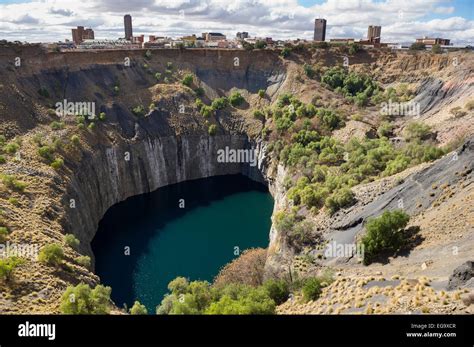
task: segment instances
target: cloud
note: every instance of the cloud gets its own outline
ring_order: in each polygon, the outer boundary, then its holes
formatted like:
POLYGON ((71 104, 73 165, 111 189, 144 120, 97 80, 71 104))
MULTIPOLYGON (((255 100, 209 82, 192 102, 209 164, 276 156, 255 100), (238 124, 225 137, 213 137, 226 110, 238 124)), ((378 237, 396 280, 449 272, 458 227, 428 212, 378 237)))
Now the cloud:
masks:
POLYGON ((69 17, 73 15, 74 13, 73 11, 65 9, 57 9, 51 8, 49 11, 49 13, 53 14, 62 15, 60 16, 65 16, 69 17))
POLYGON ((310 7, 300 6, 296 0, 98 0, 83 0, 79 2, 73 2, 66 0, 43 0, 26 3, 0 5, 1 18, 0 23, 1 28, 6 27, 3 37, 9 39, 9 33, 17 31, 14 36, 30 40, 34 37, 44 41, 55 41, 70 36, 70 29, 77 25, 92 26, 98 38, 115 38, 123 36, 123 15, 129 13, 133 16, 134 34, 177 36, 208 31, 220 31, 231 37, 238 31, 248 31, 251 35, 266 36, 277 38, 312 38, 314 18, 322 17, 327 19, 328 26, 327 37, 352 37, 357 39, 365 37, 368 25, 382 25, 382 39, 387 42, 413 42, 416 37, 436 35, 449 38, 456 43, 474 43, 474 21, 459 17, 445 17, 454 12, 454 6, 445 6, 447 0, 328 0, 310 7), (20 24, 18 14, 33 13, 45 23, 41 31, 34 26, 38 23, 38 19, 25 17, 20 24), (33 37, 27 29, 37 32, 33 37), (69 21, 64 23, 64 17, 68 17, 69 21))
POLYGON ((38 24, 39 22, 40 21, 36 18, 30 16, 30 15, 27 14, 22 16, 17 19, 11 20, 11 23, 20 24, 38 24))

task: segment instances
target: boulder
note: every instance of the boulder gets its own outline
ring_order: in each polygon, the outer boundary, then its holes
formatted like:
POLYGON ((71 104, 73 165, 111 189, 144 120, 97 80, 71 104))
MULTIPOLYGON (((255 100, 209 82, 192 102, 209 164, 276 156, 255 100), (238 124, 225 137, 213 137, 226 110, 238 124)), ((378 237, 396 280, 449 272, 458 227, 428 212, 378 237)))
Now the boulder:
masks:
POLYGON ((461 287, 465 286, 474 276, 474 261, 468 261, 454 269, 453 274, 449 277, 449 281, 447 287, 448 290, 452 290, 461 287))

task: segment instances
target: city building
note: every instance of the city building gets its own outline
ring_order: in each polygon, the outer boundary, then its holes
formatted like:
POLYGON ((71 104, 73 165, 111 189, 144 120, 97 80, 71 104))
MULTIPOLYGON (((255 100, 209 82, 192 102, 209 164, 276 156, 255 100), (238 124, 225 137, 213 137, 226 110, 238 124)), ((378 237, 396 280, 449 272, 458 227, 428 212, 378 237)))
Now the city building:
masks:
POLYGON ((72 39, 75 44, 79 44, 83 42, 84 40, 89 39, 94 39, 94 32, 91 28, 85 29, 84 30, 84 26, 79 26, 75 29, 72 29, 72 39))
POLYGON ((334 39, 330 39, 330 43, 343 44, 348 44, 356 42, 354 38, 332 38, 334 39))
POLYGON ((422 38, 416 39, 417 44, 418 43, 422 43, 426 45, 433 45, 437 44, 438 45, 442 45, 449 46, 450 44, 450 39, 436 38, 432 38, 424 37, 422 38))
POLYGON ((133 37, 132 42, 134 43, 143 44, 144 42, 144 35, 142 34, 143 35, 135 36, 133 37))
POLYGON ((221 33, 203 33, 202 36, 206 41, 217 41, 226 40, 226 36, 221 33))
POLYGON ((325 41, 326 33, 326 19, 315 19, 314 32, 314 41, 325 41))
POLYGON ((367 37, 368 41, 374 43, 380 43, 381 37, 381 26, 372 26, 371 24, 368 28, 368 32, 367 37))
POLYGON ((78 49, 88 50, 89 49, 137 49, 141 48, 141 45, 132 43, 128 40, 123 39, 113 40, 109 40, 105 39, 101 40, 89 39, 84 40, 84 41, 77 45, 78 49))
POLYGON ((131 41, 132 41, 133 36, 132 25, 132 19, 131 15, 128 14, 124 16, 124 21, 125 35, 125 39, 131 41))
POLYGON ((242 39, 249 38, 249 33, 247 32, 238 32, 236 35, 236 36, 238 39, 242 39))

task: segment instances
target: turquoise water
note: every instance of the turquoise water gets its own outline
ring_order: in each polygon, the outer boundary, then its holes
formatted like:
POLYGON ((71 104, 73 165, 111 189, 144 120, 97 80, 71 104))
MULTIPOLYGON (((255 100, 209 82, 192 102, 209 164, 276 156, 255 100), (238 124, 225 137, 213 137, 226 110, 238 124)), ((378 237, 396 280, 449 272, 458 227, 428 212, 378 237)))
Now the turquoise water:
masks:
POLYGON ((125 302, 129 308, 137 299, 146 306, 149 313, 153 313, 167 291, 167 284, 177 276, 183 276, 193 280, 212 280, 222 266, 237 257, 235 253, 253 247, 267 247, 273 206, 273 199, 264 186, 254 182, 241 175, 215 177, 181 183, 161 188, 154 192, 130 198, 112 207, 100 222, 98 231, 92 243, 92 247, 96 258, 96 272, 100 277, 102 283, 112 287, 112 298, 117 305, 122 306, 125 302), (180 208, 181 199, 184 199, 184 208, 180 208))

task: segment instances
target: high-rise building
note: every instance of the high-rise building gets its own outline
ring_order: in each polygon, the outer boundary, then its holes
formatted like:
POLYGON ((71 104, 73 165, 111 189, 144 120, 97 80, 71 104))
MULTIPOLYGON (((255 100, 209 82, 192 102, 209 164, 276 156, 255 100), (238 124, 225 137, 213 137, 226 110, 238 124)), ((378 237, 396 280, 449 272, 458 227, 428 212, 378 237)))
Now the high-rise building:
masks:
POLYGON ((325 41, 326 31, 326 19, 315 19, 314 32, 314 41, 325 41))
POLYGON ((132 23, 132 19, 131 15, 127 14, 124 17, 125 36, 125 39, 128 40, 132 41, 133 40, 132 23))
POLYGON ((375 43, 380 43, 381 31, 381 26, 372 26, 371 24, 368 28, 368 33, 367 35, 368 41, 375 43))
POLYGON ((90 28, 84 29, 84 27, 79 25, 76 29, 72 29, 72 38, 75 44, 79 44, 83 42, 86 39, 94 39, 94 31, 90 28))

